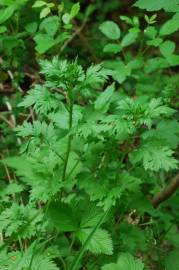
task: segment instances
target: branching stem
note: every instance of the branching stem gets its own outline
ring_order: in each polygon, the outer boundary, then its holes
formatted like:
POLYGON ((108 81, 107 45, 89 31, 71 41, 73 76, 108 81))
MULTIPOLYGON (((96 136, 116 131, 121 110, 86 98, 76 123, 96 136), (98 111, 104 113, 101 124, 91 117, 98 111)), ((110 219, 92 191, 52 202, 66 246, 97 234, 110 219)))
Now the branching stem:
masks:
POLYGON ((179 172, 171 181, 171 183, 165 188, 155 195, 152 200, 152 204, 154 208, 156 208, 163 202, 172 196, 174 192, 178 189, 179 185, 179 172))

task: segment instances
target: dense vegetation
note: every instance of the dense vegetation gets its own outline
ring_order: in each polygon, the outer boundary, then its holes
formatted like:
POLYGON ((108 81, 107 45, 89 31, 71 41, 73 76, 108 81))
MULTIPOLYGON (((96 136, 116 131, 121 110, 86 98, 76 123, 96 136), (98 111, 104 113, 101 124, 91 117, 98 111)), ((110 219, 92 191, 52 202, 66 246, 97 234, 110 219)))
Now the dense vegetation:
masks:
POLYGON ((0 0, 0 50, 1 54, 0 87, 1 98, 0 105, 1 149, 0 176, 0 270, 165 270, 179 270, 179 194, 178 149, 179 143, 178 100, 179 78, 178 72, 179 60, 177 42, 179 23, 179 0, 120 0, 73 1, 43 0, 0 0))

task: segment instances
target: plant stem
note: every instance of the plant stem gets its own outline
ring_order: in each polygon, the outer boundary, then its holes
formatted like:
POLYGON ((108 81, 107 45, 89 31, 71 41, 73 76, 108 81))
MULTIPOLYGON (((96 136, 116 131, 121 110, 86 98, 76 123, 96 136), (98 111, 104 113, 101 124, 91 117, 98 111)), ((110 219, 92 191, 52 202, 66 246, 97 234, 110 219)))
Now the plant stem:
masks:
POLYGON ((75 240, 75 234, 73 234, 72 239, 69 250, 70 250, 71 253, 72 251, 72 250, 75 240))
POLYGON ((37 234, 37 238, 34 244, 32 252, 32 255, 30 259, 29 265, 27 270, 31 270, 33 261, 37 250, 38 244, 39 244, 42 231, 42 228, 45 221, 48 210, 52 199, 50 199, 47 203, 46 208, 45 208, 42 220, 42 224, 37 234))
POLYGON ((152 198, 152 204, 154 208, 156 208, 163 202, 170 198, 173 194, 179 187, 179 173, 177 173, 177 175, 171 180, 170 184, 158 193, 152 198))
POLYGON ((80 161, 78 159, 77 161, 67 176, 67 178, 69 178, 76 168, 80 161))
MULTIPOLYGON (((66 177, 67 166, 68 164, 69 156, 71 148, 72 136, 73 135, 69 134, 67 147, 66 156, 64 161, 64 165, 62 177, 62 181, 64 181, 66 177)), ((72 126, 73 116, 73 102, 71 98, 70 97, 69 106, 70 104, 69 111, 69 133, 70 131, 72 126)))
POLYGON ((21 252, 23 253, 23 244, 21 239, 18 235, 18 239, 21 252))
POLYGON ((65 262, 63 258, 59 256, 59 260, 60 260, 63 266, 63 269, 66 270, 67 270, 67 267, 65 262))
POLYGON ((92 238, 97 229, 99 228, 103 221, 105 219, 109 212, 111 208, 110 206, 107 211, 105 211, 101 218, 99 220, 96 225, 92 230, 88 237, 87 238, 84 244, 76 257, 73 264, 71 265, 70 270, 76 270, 83 255, 85 251, 88 244, 92 238))

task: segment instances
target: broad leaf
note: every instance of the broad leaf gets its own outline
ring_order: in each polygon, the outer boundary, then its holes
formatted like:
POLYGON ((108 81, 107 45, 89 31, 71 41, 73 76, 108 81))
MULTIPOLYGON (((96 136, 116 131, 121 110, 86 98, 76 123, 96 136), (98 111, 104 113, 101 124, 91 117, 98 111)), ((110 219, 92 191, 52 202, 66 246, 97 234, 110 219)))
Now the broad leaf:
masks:
POLYGON ((138 36, 138 33, 134 32, 129 32, 131 33, 126 34, 122 40, 121 45, 122 47, 126 47, 134 43, 136 40, 138 36))
MULTIPOLYGON (((86 248, 87 249, 91 251, 92 253, 99 254, 101 253, 109 255, 113 254, 113 246, 111 237, 107 231, 102 229, 97 229, 90 240, 86 248)), ((81 229, 77 234, 77 236, 82 243, 84 244, 86 240, 90 234, 92 230, 92 228, 88 229, 81 229)))
POLYGON ((167 257, 165 259, 165 269, 168 270, 174 270, 179 269, 179 249, 177 249, 172 251, 167 255, 167 257))
POLYGON ((116 264, 115 263, 111 263, 106 265, 101 268, 103 270, 142 270, 144 269, 144 265, 140 259, 135 259, 131 254, 127 253, 122 253, 119 257, 116 264))
POLYGON ((104 47, 103 52, 108 53, 115 54, 120 52, 121 50, 121 46, 118 44, 110 43, 108 44, 104 47))
POLYGON ((51 48, 56 44, 55 40, 50 36, 47 34, 42 34, 41 33, 37 34, 34 38, 34 39, 36 43, 36 47, 35 47, 38 53, 42 54, 49 50, 51 48))
POLYGON ((179 12, 175 14, 172 18, 162 25, 161 29, 160 30, 160 35, 162 36, 169 35, 173 33, 179 29, 179 22, 178 24, 179 18, 179 12))
POLYGON ((40 25, 40 30, 45 30, 46 33, 50 36, 54 36, 58 30, 60 26, 60 22, 58 17, 56 16, 51 16, 49 17, 44 19, 40 25))
POLYGON ((1 9, 0 12, 0 24, 1 24, 7 21, 13 14, 15 10, 15 5, 12 5, 11 3, 11 5, 4 9, 1 9))
POLYGON ((113 94, 115 90, 115 85, 114 83, 112 84, 111 85, 107 87, 105 91, 101 93, 95 102, 95 109, 100 111, 103 112, 107 112, 108 108, 109 108, 111 99, 113 94))
POLYGON ((105 22, 101 24, 99 28, 104 35, 110 39, 115 40, 119 39, 120 37, 120 29, 117 24, 112 21, 105 21, 105 22))
POLYGON ((137 149, 131 153, 130 157, 133 164, 134 163, 135 164, 141 161, 143 161, 143 165, 145 169, 145 170, 149 170, 158 171, 161 169, 168 171, 172 169, 176 169, 178 163, 176 159, 171 155, 173 155, 173 151, 167 147, 161 146, 154 143, 156 142, 149 142, 151 143, 146 143, 141 146, 140 149, 137 149))
POLYGON ((175 47, 175 43, 169 40, 166 40, 165 42, 160 45, 160 50, 161 54, 165 57, 169 57, 174 53, 175 47))
POLYGON ((70 13, 70 17, 72 18, 76 17, 80 10, 80 6, 79 2, 75 4, 74 4, 71 9, 70 13))
POLYGON ((59 202, 53 203, 51 203, 48 210, 48 216, 50 220, 50 223, 54 225, 59 231, 67 232, 71 232, 77 230, 78 227, 76 218, 72 210, 68 205, 59 202))
POLYGON ((151 1, 145 0, 139 0, 135 3, 135 7, 136 6, 142 9, 146 9, 148 11, 156 11, 162 9, 166 10, 167 11, 171 11, 176 12, 174 11, 178 10, 179 0, 149 0, 151 1))

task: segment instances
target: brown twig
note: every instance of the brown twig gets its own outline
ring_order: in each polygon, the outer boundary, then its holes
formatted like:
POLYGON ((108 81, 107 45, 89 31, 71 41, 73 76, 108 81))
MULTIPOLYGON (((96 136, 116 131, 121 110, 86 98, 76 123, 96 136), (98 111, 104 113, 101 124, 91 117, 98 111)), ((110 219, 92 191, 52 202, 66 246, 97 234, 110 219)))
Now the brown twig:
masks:
POLYGON ((7 71, 10 78, 15 87, 22 93, 23 93, 23 91, 19 85, 15 82, 13 72, 12 74, 11 70, 9 70, 7 71))
POLYGON ((100 62, 95 53, 89 44, 88 40, 86 38, 83 34, 82 32, 85 26, 86 26, 87 20, 89 18, 85 18, 81 26, 78 26, 74 21, 74 28, 75 32, 72 34, 71 38, 66 41, 63 45, 60 50, 61 53, 77 35, 78 36, 86 49, 88 50, 91 55, 93 60, 95 63, 99 63, 100 62))
POLYGON ((0 115, 0 119, 2 120, 7 124, 8 124, 9 127, 13 129, 15 126, 15 125, 8 120, 1 114, 0 115))
POLYGON ((165 201, 172 196, 174 192, 178 189, 179 185, 179 173, 177 173, 177 175, 172 179, 170 184, 158 193, 153 197, 151 202, 152 202, 153 207, 156 208, 163 202, 165 201))
POLYGON ((67 40, 63 45, 60 50, 62 52, 67 46, 76 36, 77 35, 82 31, 86 24, 87 20, 88 19, 85 19, 82 24, 81 26, 76 29, 75 30, 75 31, 70 38, 70 39, 67 40))
POLYGON ((95 51, 93 49, 90 45, 89 42, 85 36, 82 31, 78 32, 77 34, 79 37, 81 41, 84 46, 84 48, 86 48, 90 54, 94 63, 99 63, 100 61, 96 55, 95 51))

